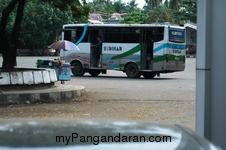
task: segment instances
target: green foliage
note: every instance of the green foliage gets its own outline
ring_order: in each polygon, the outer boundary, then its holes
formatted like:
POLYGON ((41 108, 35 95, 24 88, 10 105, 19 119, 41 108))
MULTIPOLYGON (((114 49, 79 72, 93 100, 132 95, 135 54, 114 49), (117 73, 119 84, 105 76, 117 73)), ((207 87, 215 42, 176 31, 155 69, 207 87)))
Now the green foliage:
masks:
POLYGON ((47 2, 51 7, 60 9, 62 11, 66 11, 71 10, 72 14, 74 18, 79 18, 83 16, 88 16, 88 14, 90 10, 90 8, 86 1, 87 0, 66 0, 68 1, 62 0, 36 0, 38 1, 47 2))
MULTIPOLYGON (((62 28, 62 24, 83 22, 86 23, 88 18, 89 7, 84 0, 81 4, 79 1, 70 0, 65 3, 65 1, 61 1, 59 0, 55 1, 51 0, 41 0, 30 0, 29 2, 28 0, 24 9, 24 13, 23 20, 21 28, 19 40, 20 41, 20 47, 26 48, 33 49, 43 48, 55 41, 56 41, 59 36, 61 36, 62 28)), ((15 21, 17 11, 14 9, 10 14, 7 24, 6 29, 9 37, 12 31, 15 21)), ((2 0, 0 7, 1 13, 8 5, 12 0, 2 0)), ((0 14, 0 18, 1 16, 3 14, 0 14)))
POLYGON ((124 18, 125 19, 120 22, 120 23, 125 24, 145 24, 147 23, 148 15, 143 13, 142 11, 134 11, 132 12, 127 14, 124 18))
MULTIPOLYGON (((196 22, 196 0, 166 0, 163 6, 162 4, 162 0, 145 0, 146 4, 142 11, 137 7, 136 0, 132 0, 126 4, 121 0, 111 1, 113 0, 94 0, 87 4, 85 0, 67 0, 67 3, 63 0, 31 0, 27 2, 24 14, 20 39, 24 43, 30 48, 41 48, 55 41, 61 34, 61 29, 63 24, 70 23, 87 23, 88 14, 97 12, 103 14, 103 18, 107 19, 112 13, 128 13, 120 23, 137 24, 141 24, 155 22, 173 22, 173 20, 176 22, 187 21, 196 22)), ((7 24, 7 33, 11 33, 13 27, 15 22, 16 10, 13 10, 10 14, 7 24)), ((13 0, 2 0, 0 7, 0 12, 13 0)))
POLYGON ((22 29, 20 39, 24 43, 26 48, 34 49, 38 48, 42 48, 48 45, 57 40, 57 39, 61 34, 62 25, 68 23, 73 23, 73 19, 71 11, 62 12, 57 8, 50 7, 47 3, 42 3, 35 1, 34 2, 30 1, 31 2, 28 2, 26 7, 24 11, 24 17, 22 25, 22 29))
POLYGON ((74 19, 78 20, 80 18, 84 18, 84 16, 88 16, 90 9, 85 0, 34 0, 2 0, 0 8, 2 13, 0 23, 0 53, 2 54, 3 60, 2 69, 13 69, 16 62, 16 55, 19 43, 23 42, 26 43, 27 41, 30 42, 33 47, 48 44, 52 37, 57 36, 57 30, 59 27, 59 20, 62 24, 66 23, 61 21, 68 20, 68 14, 72 15, 74 19), (33 7, 34 11, 29 10, 25 11, 26 3, 29 6, 29 3, 34 4, 30 6, 33 7), (29 16, 25 23, 22 25, 25 13, 29 16), (42 7, 35 7, 45 3, 46 4, 50 4, 42 7), (20 36, 21 29, 25 34, 20 36), (56 20, 56 22, 51 22, 51 20, 56 20), (23 26, 27 30, 22 30, 23 26), (50 22, 50 25, 49 25, 45 22, 50 22), (33 18, 30 18, 31 14, 33 18))
POLYGON ((88 3, 90 7, 90 13, 98 13, 102 12, 100 13, 105 13, 109 12, 114 13, 114 10, 112 1, 108 0, 93 0, 93 1, 88 3))
POLYGON ((192 22, 196 23, 197 21, 197 0, 192 0, 186 1, 188 0, 182 0, 180 7, 180 11, 176 13, 175 12, 175 17, 179 18, 180 21, 187 22, 192 22))
POLYGON ((122 0, 119 0, 115 1, 113 5, 116 12, 119 13, 125 13, 126 11, 126 3, 123 3, 122 0))
MULTIPOLYGON (((16 11, 14 11, 16 10, 12 11, 7 21, 6 31, 8 35, 9 34, 12 32, 12 28, 13 28, 16 16, 16 11)), ((2 0, 0 6, 0 12, 2 12, 7 6, 11 0, 2 0)), ((2 17, 2 13, 0 13, 0 19, 2 17)))
POLYGON ((110 0, 94 0, 91 2, 89 2, 90 9, 91 7, 90 13, 98 13, 102 15, 102 18, 106 20, 108 18, 110 18, 111 14, 116 13, 130 13, 134 11, 140 11, 139 7, 138 9, 138 3, 137 5, 136 0, 130 0, 130 2, 126 3, 125 3, 121 0, 117 0, 113 2, 110 0))
POLYGON ((103 19, 107 20, 108 17, 109 19, 110 14, 113 14, 115 12, 112 1, 108 0, 93 0, 93 1, 88 3, 88 4, 91 9, 90 8, 90 13, 99 13, 101 14, 103 19))
POLYGON ((136 3, 136 0, 132 0, 126 4, 126 12, 129 13, 135 11, 139 11, 140 9, 138 7, 138 3, 136 3))
POLYGON ((155 8, 161 5, 162 4, 162 0, 145 0, 146 4, 145 9, 144 7, 145 11, 148 11, 149 9, 149 12, 153 10, 155 8))
POLYGON ((169 3, 169 8, 176 11, 179 11, 180 7, 181 0, 170 0, 169 3))
POLYGON ((164 5, 156 7, 155 7, 151 13, 149 17, 149 23, 158 22, 158 23, 167 22, 172 22, 172 16, 173 18, 172 10, 167 7, 164 5))
POLYGON ((173 14, 173 19, 175 23, 179 23, 192 22, 196 23, 197 15, 197 0, 170 0, 168 4, 169 4, 169 8, 172 10, 173 14))

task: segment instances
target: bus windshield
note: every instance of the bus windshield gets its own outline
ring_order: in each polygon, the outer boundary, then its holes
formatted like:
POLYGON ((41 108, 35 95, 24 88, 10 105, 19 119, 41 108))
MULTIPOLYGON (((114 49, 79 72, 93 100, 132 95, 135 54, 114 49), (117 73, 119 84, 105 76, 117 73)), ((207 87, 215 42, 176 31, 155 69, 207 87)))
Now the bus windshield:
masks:
POLYGON ((180 29, 174 29, 170 28, 169 31, 169 41, 171 42, 180 43, 184 43, 185 41, 185 31, 180 29))

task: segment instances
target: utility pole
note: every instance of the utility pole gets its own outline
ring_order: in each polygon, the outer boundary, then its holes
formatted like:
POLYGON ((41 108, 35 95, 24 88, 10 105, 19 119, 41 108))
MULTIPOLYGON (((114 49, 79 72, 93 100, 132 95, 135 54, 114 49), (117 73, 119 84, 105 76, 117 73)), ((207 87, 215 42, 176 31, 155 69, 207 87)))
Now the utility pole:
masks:
POLYGON ((197 88, 196 97, 196 132, 210 141, 217 146, 219 146, 223 149, 226 149, 226 141, 225 143, 226 135, 226 116, 225 118, 226 111, 225 106, 226 108, 226 76, 226 66, 225 68, 226 60, 225 58, 226 54, 225 46, 226 32, 226 27, 225 29, 226 20, 223 16, 226 12, 225 5, 226 7, 226 0, 198 0, 197 3, 198 24, 197 31, 197 53, 196 76, 196 90, 197 88))

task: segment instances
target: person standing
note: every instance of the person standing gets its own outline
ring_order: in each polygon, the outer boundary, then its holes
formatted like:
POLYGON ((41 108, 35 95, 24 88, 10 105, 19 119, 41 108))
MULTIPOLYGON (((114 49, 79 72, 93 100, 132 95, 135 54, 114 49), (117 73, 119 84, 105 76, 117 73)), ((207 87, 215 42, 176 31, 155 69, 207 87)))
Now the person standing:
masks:
POLYGON ((95 45, 96 51, 96 58, 97 66, 100 67, 101 67, 101 63, 102 49, 102 37, 101 36, 97 36, 97 41, 99 42, 95 45))

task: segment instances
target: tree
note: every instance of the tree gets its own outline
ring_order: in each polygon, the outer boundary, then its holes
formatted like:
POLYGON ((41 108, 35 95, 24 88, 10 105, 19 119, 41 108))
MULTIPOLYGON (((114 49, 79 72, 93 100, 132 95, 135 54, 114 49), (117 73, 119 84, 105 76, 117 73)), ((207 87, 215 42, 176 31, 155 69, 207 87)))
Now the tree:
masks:
POLYGON ((115 12, 112 1, 108 0, 93 0, 93 1, 88 3, 91 9, 90 8, 90 13, 98 13, 102 15, 103 19, 107 20, 109 18, 109 14, 111 14, 115 12))
POLYGON ((170 0, 169 3, 169 8, 170 8, 175 11, 179 11, 181 0, 170 0))
POLYGON ((145 0, 146 4, 147 4, 146 7, 150 8, 150 12, 151 11, 156 7, 157 7, 162 4, 162 0, 145 0))
MULTIPOLYGON (((15 64, 16 64, 16 58, 17 48, 19 44, 19 40, 24 12, 27 0, 4 0, 3 3, 8 5, 6 5, 3 9, 1 18, 0 23, 0 53, 2 54, 3 60, 2 68, 5 69, 13 69, 15 64), (16 11, 15 16, 15 21, 12 28, 12 30, 10 33, 7 29, 8 22, 10 17, 10 13, 12 15, 14 11, 16 11)), ((80 0, 67 0, 66 4, 64 0, 39 0, 39 2, 44 2, 48 3, 51 7, 58 8, 62 11, 71 10, 73 17, 78 18, 85 15, 88 16, 89 11, 89 7, 86 3, 86 0, 82 0, 80 3, 80 0)))
POLYGON ((167 7, 169 7, 169 0, 165 0, 164 5, 167 7))
POLYGON ((123 0, 118 0, 114 2, 113 6, 116 12, 119 13, 125 13, 126 11, 126 4, 121 1, 123 0))
POLYGON ((148 15, 143 13, 142 11, 134 11, 132 12, 127 14, 124 18, 125 19, 120 22, 120 23, 125 24, 145 24, 147 23, 148 15))
POLYGON ((177 13, 178 19, 179 17, 181 21, 188 22, 192 22, 196 23, 197 17, 197 0, 182 0, 180 7, 180 11, 177 13))
POLYGON ((173 15, 171 9, 170 9, 164 5, 160 6, 159 6, 155 8, 154 9, 151 13, 149 19, 149 23, 156 22, 163 22, 161 23, 166 22, 172 22, 172 17, 173 15))
MULTIPOLYGON (((73 19, 71 11, 67 11, 63 12, 59 10, 61 9, 50 7, 48 3, 40 3, 36 1, 28 1, 26 7, 24 11, 24 18, 22 23, 22 27, 21 34, 19 40, 24 42, 22 47, 25 48, 32 49, 34 53, 36 49, 40 49, 43 48, 57 40, 57 38, 61 35, 62 29, 62 23, 67 24, 71 23, 75 23, 74 19, 73 19)), ((18 47, 21 48, 21 46, 18 47)))
POLYGON ((128 4, 127 2, 126 9, 127 7, 126 12, 129 13, 135 11, 136 11, 140 8, 138 8, 138 3, 136 3, 136 0, 131 0, 128 4))
POLYGON ((112 3, 111 0, 109 3, 109 0, 92 0, 94 1, 90 2, 89 3, 91 9, 90 10, 91 13, 104 12, 104 13, 107 12, 107 11, 110 5, 111 7, 112 3))

